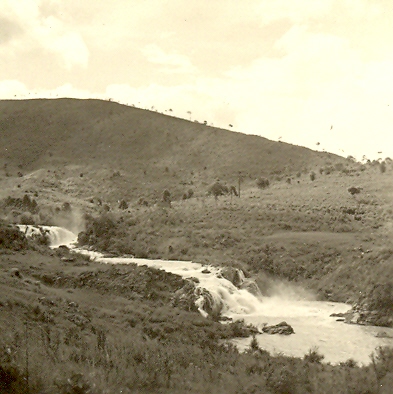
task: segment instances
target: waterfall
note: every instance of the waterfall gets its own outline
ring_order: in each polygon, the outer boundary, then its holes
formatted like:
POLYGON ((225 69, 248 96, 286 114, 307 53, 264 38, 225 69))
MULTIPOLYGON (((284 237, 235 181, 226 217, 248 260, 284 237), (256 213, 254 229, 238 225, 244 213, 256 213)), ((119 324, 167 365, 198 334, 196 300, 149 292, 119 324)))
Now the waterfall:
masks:
POLYGON ((62 245, 70 246, 77 242, 77 235, 66 229, 60 227, 54 226, 43 226, 21 225, 17 225, 20 231, 24 233, 27 237, 42 236, 46 236, 49 240, 49 244, 51 248, 56 248, 62 245))
POLYGON ((254 313, 262 306, 262 301, 260 296, 260 291, 256 283, 249 279, 244 278, 244 274, 238 269, 239 276, 243 278, 239 287, 235 286, 231 281, 223 277, 223 270, 218 267, 196 263, 188 261, 172 261, 140 259, 127 257, 117 258, 108 258, 102 256, 97 258, 97 260, 105 263, 116 264, 128 264, 133 263, 163 270, 178 275, 194 284, 194 292, 195 304, 202 315, 206 316, 211 313, 220 313, 225 316, 230 317, 236 317, 236 315, 246 315, 254 313), (247 291, 247 287, 251 287, 251 283, 253 283, 254 292, 247 291), (244 284, 246 287, 242 288, 244 284))

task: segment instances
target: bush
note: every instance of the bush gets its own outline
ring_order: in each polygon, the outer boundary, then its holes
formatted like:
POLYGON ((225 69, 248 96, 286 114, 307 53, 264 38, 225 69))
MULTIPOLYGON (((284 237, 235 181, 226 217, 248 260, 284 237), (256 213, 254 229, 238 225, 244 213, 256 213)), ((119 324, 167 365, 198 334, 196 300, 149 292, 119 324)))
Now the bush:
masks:
POLYGON ((128 209, 128 204, 124 199, 120 201, 119 205, 119 209, 124 210, 128 209))
POLYGON ((304 361, 308 362, 309 363, 313 363, 320 364, 324 358, 324 355, 320 354, 316 348, 312 348, 314 349, 310 349, 308 353, 304 355, 304 361))
POLYGON ((208 195, 213 195, 215 198, 216 200, 219 196, 223 195, 228 194, 229 190, 228 187, 222 184, 218 181, 208 188, 208 195))
POLYGON ((10 249, 15 250, 20 250, 25 249, 29 246, 26 238, 24 234, 16 228, 5 226, 0 226, 0 248, 10 249))
POLYGON ((385 284, 379 284, 375 285, 368 296, 368 300, 370 309, 381 310, 388 312, 389 311, 393 311, 393 283, 387 283, 385 284))
POLYGON ((316 179, 316 175, 314 171, 313 170, 310 174, 310 180, 313 181, 316 179))
POLYGON ((270 184, 269 180, 266 178, 260 177, 262 178, 258 178, 256 182, 258 188, 263 189, 267 188, 270 184))
POLYGON ((162 200, 163 202, 167 202, 170 203, 171 201, 171 194, 166 188, 163 193, 162 200))
POLYGON ((361 189, 356 187, 352 187, 348 189, 348 192, 352 195, 359 194, 361 191, 361 189))

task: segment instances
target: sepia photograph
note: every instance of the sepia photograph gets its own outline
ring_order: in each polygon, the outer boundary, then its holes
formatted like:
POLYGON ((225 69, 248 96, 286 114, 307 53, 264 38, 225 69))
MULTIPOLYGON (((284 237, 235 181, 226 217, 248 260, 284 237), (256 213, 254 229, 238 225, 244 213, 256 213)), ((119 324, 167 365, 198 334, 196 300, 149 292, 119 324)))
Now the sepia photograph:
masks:
POLYGON ((393 394, 393 5, 383 0, 0 0, 0 394, 393 394))

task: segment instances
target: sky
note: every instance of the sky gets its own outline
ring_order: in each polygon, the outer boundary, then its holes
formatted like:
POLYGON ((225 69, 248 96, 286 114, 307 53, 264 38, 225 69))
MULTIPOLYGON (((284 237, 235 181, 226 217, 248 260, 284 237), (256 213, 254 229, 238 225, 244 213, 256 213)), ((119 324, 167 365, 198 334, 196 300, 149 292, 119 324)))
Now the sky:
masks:
POLYGON ((393 3, 388 0, 110 0, 0 0, 0 99, 56 98, 60 97, 99 98, 136 106, 237 131, 347 156, 373 159, 393 157, 393 3))

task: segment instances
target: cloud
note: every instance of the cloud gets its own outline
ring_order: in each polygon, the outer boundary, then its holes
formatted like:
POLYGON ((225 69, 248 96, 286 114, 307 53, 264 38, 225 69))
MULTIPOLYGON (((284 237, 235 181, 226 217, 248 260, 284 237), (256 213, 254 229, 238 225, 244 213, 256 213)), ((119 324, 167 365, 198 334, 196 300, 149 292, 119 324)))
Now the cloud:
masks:
POLYGON ((26 86, 21 82, 17 80, 3 80, 5 81, 0 81, 0 99, 13 99, 16 97, 20 97, 24 96, 28 94, 28 90, 26 86))
POLYGON ((187 56, 179 54, 174 52, 170 53, 167 53, 160 48, 155 44, 149 44, 142 49, 142 53, 144 54, 149 62, 157 64, 162 66, 161 71, 168 73, 194 73, 198 70, 192 64, 190 60, 187 56))
POLYGON ((49 99, 54 98, 70 97, 84 99, 95 97, 105 99, 106 95, 97 95, 87 90, 79 89, 68 83, 64 84, 53 89, 29 89, 23 82, 16 80, 4 80, 0 82, 0 99, 22 99, 45 98, 49 99))
POLYGON ((39 0, 22 0, 18 1, 6 0, 5 5, 0 11, 0 17, 4 20, 12 21, 12 24, 8 24, 7 37, 14 32, 19 34, 13 34, 13 40, 3 40, 3 44, 0 49, 2 54, 12 57, 24 57, 29 51, 36 50, 57 54, 61 65, 69 70, 75 66, 87 67, 89 55, 89 51, 80 33, 71 26, 60 19, 51 15, 47 16, 42 15, 40 11, 43 2, 39 0), (23 26, 23 29, 15 30, 18 26, 23 26), (12 26, 13 30, 9 31, 12 26))
POLYGON ((0 27, 1 25, 0 34, 0 45, 3 45, 19 35, 23 32, 23 30, 19 24, 7 18, 3 17, 0 16, 0 27))

